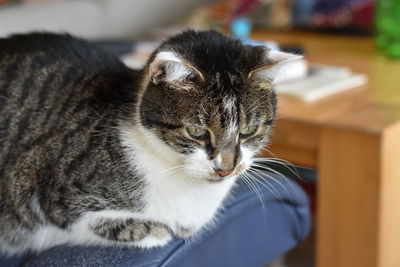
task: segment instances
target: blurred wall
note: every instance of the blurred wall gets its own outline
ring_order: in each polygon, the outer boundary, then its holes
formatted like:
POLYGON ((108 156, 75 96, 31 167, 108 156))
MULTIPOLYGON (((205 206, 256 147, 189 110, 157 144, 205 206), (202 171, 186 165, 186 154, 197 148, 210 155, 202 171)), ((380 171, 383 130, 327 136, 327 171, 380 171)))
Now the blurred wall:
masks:
POLYGON ((189 14, 192 10, 203 2, 210 2, 207 0, 57 0, 46 3, 36 3, 7 5, 0 7, 0 36, 6 36, 12 33, 36 30, 43 30, 61 32, 69 32, 75 35, 92 39, 105 39, 130 38, 145 31, 150 29, 155 26, 164 25, 176 21, 189 14))

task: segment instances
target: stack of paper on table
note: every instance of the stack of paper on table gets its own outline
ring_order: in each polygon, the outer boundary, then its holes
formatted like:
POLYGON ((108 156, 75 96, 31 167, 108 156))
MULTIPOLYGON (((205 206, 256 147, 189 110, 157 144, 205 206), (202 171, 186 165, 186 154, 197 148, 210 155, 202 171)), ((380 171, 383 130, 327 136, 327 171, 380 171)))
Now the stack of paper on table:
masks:
MULTIPOLYGON (((310 65, 308 73, 303 78, 294 80, 282 79, 275 82, 275 89, 278 94, 286 95, 295 97, 307 102, 311 102, 347 90, 361 86, 367 83, 367 76, 363 74, 353 73, 346 67, 339 67, 319 65, 310 65)), ((302 69, 298 67, 294 69, 290 69, 290 65, 288 69, 284 68, 284 72, 288 73, 302 71, 302 69)))

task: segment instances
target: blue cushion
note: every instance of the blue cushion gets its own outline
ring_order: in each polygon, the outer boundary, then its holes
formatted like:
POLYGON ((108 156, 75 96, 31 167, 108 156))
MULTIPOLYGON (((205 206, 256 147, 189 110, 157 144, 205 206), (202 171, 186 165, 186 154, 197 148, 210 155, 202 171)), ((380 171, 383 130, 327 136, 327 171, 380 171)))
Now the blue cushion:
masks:
POLYGON ((259 192, 263 200, 263 206, 258 196, 245 184, 241 182, 235 187, 232 195, 225 203, 225 207, 220 214, 215 225, 204 231, 196 238, 189 241, 175 240, 166 246, 148 250, 143 250, 132 248, 102 247, 76 247, 61 246, 53 248, 36 255, 16 257, 9 259, 0 258, 0 266, 20 266, 23 262, 24 266, 163 266, 188 266, 192 267, 201 266, 239 266, 263 266, 297 244, 305 238, 310 228, 310 216, 306 196, 296 183, 279 177, 267 178, 270 184, 269 188, 260 186, 259 192))

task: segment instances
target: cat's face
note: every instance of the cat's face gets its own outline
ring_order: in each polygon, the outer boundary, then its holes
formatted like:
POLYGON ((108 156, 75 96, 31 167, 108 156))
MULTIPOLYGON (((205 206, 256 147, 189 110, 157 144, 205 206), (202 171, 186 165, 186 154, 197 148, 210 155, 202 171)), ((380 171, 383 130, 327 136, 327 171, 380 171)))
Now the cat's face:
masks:
MULTIPOLYGON (((197 49, 192 46, 191 51, 186 51, 182 46, 186 40, 181 37, 182 44, 176 44, 172 49, 170 44, 162 46, 153 56, 148 65, 148 80, 140 104, 140 120, 143 126, 158 138, 173 149, 182 160, 185 172, 191 177, 213 181, 221 181, 226 178, 239 174, 247 170, 252 162, 251 158, 265 145, 271 132, 271 126, 274 122, 276 103, 275 94, 270 85, 272 70, 265 72, 274 61, 266 59, 266 49, 246 47, 236 41, 212 32, 207 33, 218 40, 209 39, 209 48, 200 41, 195 42, 197 49), (208 58, 201 58, 201 49, 215 49, 212 53, 204 51, 203 56, 208 58)), ((190 32, 194 36, 201 39, 208 37, 206 33, 202 34, 190 32)))

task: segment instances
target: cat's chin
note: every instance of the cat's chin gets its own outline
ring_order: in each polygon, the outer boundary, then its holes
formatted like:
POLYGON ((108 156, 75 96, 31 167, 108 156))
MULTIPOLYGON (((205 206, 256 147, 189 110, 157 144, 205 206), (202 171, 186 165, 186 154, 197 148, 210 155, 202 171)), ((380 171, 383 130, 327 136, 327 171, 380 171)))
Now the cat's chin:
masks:
POLYGON ((215 175, 211 175, 210 177, 206 178, 207 181, 211 183, 219 183, 232 179, 234 179, 239 176, 247 170, 247 168, 243 167, 236 171, 232 174, 228 176, 223 177, 219 177, 215 175))
POLYGON ((206 179, 208 182, 213 183, 220 183, 229 179, 235 176, 232 176, 234 175, 227 177, 215 177, 206 179))
POLYGON ((191 175, 189 176, 198 181, 204 181, 204 182, 216 184, 221 183, 225 181, 231 180, 238 176, 236 173, 228 176, 222 177, 219 176, 215 174, 210 173, 209 175, 205 175, 201 176, 197 175, 191 175))

